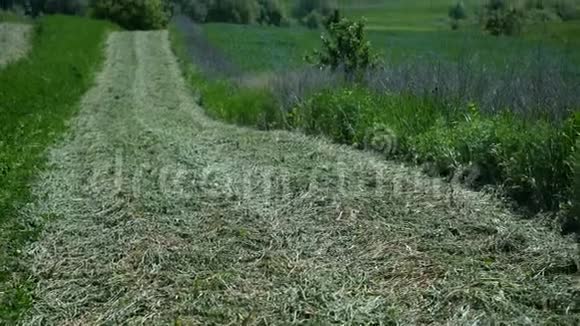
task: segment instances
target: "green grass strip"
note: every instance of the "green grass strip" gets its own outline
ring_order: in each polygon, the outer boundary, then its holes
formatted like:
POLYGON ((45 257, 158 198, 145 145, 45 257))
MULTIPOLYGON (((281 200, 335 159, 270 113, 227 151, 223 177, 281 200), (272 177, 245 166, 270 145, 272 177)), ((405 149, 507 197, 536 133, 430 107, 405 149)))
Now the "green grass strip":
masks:
POLYGON ((67 128, 67 122, 77 110, 79 101, 84 92, 93 84, 95 73, 103 60, 103 45, 108 31, 114 29, 113 25, 105 22, 74 17, 56 16, 46 16, 38 22, 33 39, 33 49, 27 58, 8 66, 0 72, 0 187, 0 324, 14 322, 30 304, 33 283, 29 278, 26 267, 21 264, 22 247, 29 241, 33 240, 39 232, 42 223, 32 223, 18 219, 18 209, 29 200, 31 195, 29 186, 34 177, 43 166, 46 150, 67 128))

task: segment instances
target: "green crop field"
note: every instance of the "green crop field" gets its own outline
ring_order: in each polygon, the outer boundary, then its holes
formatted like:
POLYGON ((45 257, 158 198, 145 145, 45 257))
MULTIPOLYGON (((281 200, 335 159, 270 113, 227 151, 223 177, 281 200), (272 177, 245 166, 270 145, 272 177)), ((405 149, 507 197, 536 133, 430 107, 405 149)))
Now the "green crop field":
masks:
MULTIPOLYGON (((563 22, 553 22, 538 26, 538 24, 528 26, 523 37, 493 37, 482 32, 476 22, 472 22, 457 31, 451 31, 447 14, 448 7, 455 1, 445 0, 422 1, 418 0, 405 1, 401 0, 385 1, 353 1, 345 0, 339 2, 344 15, 355 19, 364 18, 367 22, 369 33, 369 39, 387 62, 398 62, 415 57, 434 57, 455 62, 459 57, 476 56, 485 63, 500 65, 529 54, 540 48, 551 56, 559 56, 580 66, 580 25, 579 21, 563 22)), ((203 25, 206 34, 210 41, 228 55, 245 71, 256 71, 281 70, 303 66, 304 62, 303 57, 319 45, 321 30, 310 30, 300 26, 283 28, 266 26, 211 23, 203 25)))

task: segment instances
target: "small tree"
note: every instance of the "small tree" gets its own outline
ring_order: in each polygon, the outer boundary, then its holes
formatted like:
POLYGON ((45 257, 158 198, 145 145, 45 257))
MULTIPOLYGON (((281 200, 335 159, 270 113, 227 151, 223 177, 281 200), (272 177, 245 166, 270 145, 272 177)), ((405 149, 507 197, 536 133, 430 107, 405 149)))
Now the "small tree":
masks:
POLYGON ((505 0, 490 0, 484 8, 484 16, 483 18, 484 24, 483 28, 491 34, 495 36, 506 35, 515 35, 520 33, 522 29, 523 15, 521 10, 513 6, 508 5, 505 0))
POLYGON ((301 20, 314 11, 318 12, 320 15, 325 16, 330 15, 337 7, 336 0, 297 0, 295 5, 292 9, 292 16, 300 20, 301 20))
POLYGON ((278 0, 257 0, 260 8, 260 13, 258 18, 258 22, 262 24, 281 26, 286 20, 283 8, 278 0))
POLYGON ((91 0, 91 6, 94 17, 102 19, 108 19, 127 29, 134 30, 162 29, 166 27, 169 21, 170 14, 169 7, 169 3, 164 0, 91 0))
POLYGON ((307 56, 306 60, 321 68, 329 68, 334 71, 341 69, 350 78, 360 78, 365 70, 371 68, 376 67, 379 63, 379 58, 377 54, 372 51, 371 44, 367 39, 365 31, 365 23, 362 21, 354 22, 345 18, 341 18, 337 9, 325 22, 325 26, 329 36, 322 35, 322 49, 314 51, 313 55, 307 56))
POLYGON ((463 2, 459 0, 455 5, 451 6, 448 13, 449 17, 453 20, 459 20, 466 19, 467 17, 467 12, 463 2))
POLYGON ((311 29, 316 29, 320 28, 323 24, 324 19, 322 15, 316 11, 312 11, 312 12, 302 19, 301 23, 305 26, 311 29))

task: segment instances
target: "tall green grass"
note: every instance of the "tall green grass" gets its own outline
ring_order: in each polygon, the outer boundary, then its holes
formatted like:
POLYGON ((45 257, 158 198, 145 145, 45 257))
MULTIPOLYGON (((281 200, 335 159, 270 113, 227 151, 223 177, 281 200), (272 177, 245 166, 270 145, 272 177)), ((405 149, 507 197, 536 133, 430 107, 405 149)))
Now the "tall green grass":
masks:
POLYGON ((572 202, 572 208, 571 213, 569 217, 569 223, 571 224, 571 228, 580 228, 580 136, 576 143, 575 153, 573 158, 571 162, 574 168, 574 184, 572 202))
POLYGON ((374 148, 377 144, 369 144, 369 139, 389 137, 381 148, 387 148, 392 156, 416 163, 430 165, 436 174, 451 177, 459 177, 467 171, 474 186, 492 184, 500 186, 504 192, 522 206, 534 210, 558 210, 560 205, 572 200, 573 169, 569 163, 580 128, 573 116, 560 126, 545 120, 526 121, 508 112, 492 116, 481 114, 475 104, 468 108, 452 109, 439 102, 425 98, 396 95, 377 94, 357 87, 344 89, 333 89, 320 92, 296 107, 292 113, 293 128, 316 134, 324 134, 336 142, 374 148), (375 135, 377 130, 385 135, 375 135))
POLYGON ((573 169, 569 163, 580 128, 573 116, 562 123, 545 118, 525 119, 509 110, 498 114, 486 114, 475 104, 458 106, 426 96, 415 96, 407 94, 383 94, 355 85, 322 90, 304 98, 290 111, 280 109, 269 90, 243 88, 226 81, 217 81, 205 78, 199 72, 190 80, 193 87, 200 91, 204 108, 210 116, 230 122, 260 127, 271 126, 297 130, 310 134, 326 136, 337 142, 380 151, 389 156, 429 167, 431 173, 451 178, 458 178, 477 188, 487 185, 495 185, 522 207, 535 212, 545 210, 558 211, 573 199, 573 169))
POLYGON ((209 116, 234 124, 257 127, 263 130, 281 128, 284 124, 285 116, 279 108, 278 102, 272 93, 267 89, 256 89, 240 86, 227 79, 215 79, 205 78, 202 72, 191 63, 183 36, 175 26, 170 26, 170 39, 173 50, 179 60, 187 82, 196 92, 200 102, 209 116))
POLYGON ((103 44, 108 31, 114 29, 113 25, 105 22, 74 17, 56 16, 46 16, 37 23, 33 40, 33 49, 27 58, 11 65, 0 71, 0 185, 0 278, 0 321, 13 322, 30 303, 29 285, 27 281, 26 268, 19 263, 20 249, 26 242, 34 238, 41 227, 20 221, 17 213, 18 207, 30 198, 29 186, 34 177, 43 166, 46 148, 54 142, 67 128, 67 122, 77 110, 79 101, 84 92, 92 85, 95 73, 103 59, 103 44))

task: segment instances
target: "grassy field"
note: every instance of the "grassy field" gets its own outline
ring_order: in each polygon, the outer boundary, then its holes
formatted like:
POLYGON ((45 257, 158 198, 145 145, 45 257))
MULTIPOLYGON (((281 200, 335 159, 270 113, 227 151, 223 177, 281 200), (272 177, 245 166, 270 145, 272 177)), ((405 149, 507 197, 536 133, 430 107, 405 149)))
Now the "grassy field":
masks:
POLYGON ((518 219, 490 196, 428 178, 417 169, 322 139, 284 131, 264 132, 225 124, 208 118, 195 103, 170 48, 166 31, 112 33, 107 49, 107 60, 95 86, 85 95, 69 136, 53 148, 49 168, 40 174, 35 190, 39 197, 24 213, 26 221, 51 216, 38 242, 31 245, 27 259, 37 280, 34 304, 23 320, 24 325, 132 324, 177 325, 404 324, 546 324, 574 325, 580 318, 577 303, 575 271, 575 243, 534 221, 518 219))
POLYGON ((32 39, 32 49, 27 59, 16 62, 0 70, 0 122, 0 133, 2 137, 0 143, 0 242, 0 319, 9 321, 17 317, 30 302, 27 268, 21 261, 23 244, 33 239, 43 221, 22 221, 19 217, 18 210, 30 197, 29 185, 33 178, 44 166, 46 150, 67 128, 67 122, 77 110, 77 104, 82 94, 92 85, 94 74, 102 59, 102 47, 106 32, 114 27, 110 23, 71 17, 54 16, 43 18, 39 21, 32 39))
MULTIPOLYGON (((447 15, 448 6, 455 1, 443 0, 422 1, 416 0, 409 1, 395 0, 391 1, 341 2, 344 14, 349 17, 356 18, 365 17, 368 23, 369 39, 387 62, 399 62, 411 59, 435 58, 452 61, 456 61, 460 58, 477 56, 482 63, 503 66, 507 63, 520 62, 522 57, 529 56, 540 48, 549 56, 560 57, 564 60, 580 65, 580 40, 576 36, 580 31, 579 21, 549 23, 545 26, 531 25, 523 37, 495 37, 484 34, 474 22, 458 31, 452 31, 449 26, 447 15)), ((304 65, 303 56, 318 46, 321 31, 309 30, 298 26, 287 28, 225 24, 204 24, 204 29, 209 40, 216 46, 222 49, 245 71, 260 71, 292 69, 304 65)))
POLYGON ((284 81, 291 74, 271 72, 299 70, 306 66, 302 58, 310 50, 318 46, 320 31, 307 30, 298 26, 286 28, 224 24, 206 24, 201 27, 212 45, 226 54, 244 73, 241 83, 197 80, 207 112, 214 117, 238 124, 257 126, 264 129, 274 126, 327 135, 338 142, 358 146, 379 125, 395 137, 401 145, 398 153, 413 162, 435 164, 434 170, 445 176, 454 175, 466 168, 483 167, 485 183, 498 184, 516 202, 532 207, 532 213, 544 209, 557 210, 571 200, 572 172, 569 161, 580 126, 580 119, 573 112, 578 109, 577 87, 580 68, 579 43, 569 38, 577 26, 577 21, 548 24, 539 32, 530 31, 519 37, 496 37, 483 33, 475 23, 454 31, 441 23, 446 21, 449 1, 376 1, 354 2, 342 1, 341 5, 346 16, 357 17, 370 15, 368 37, 378 51, 382 51, 387 71, 378 79, 367 84, 375 93, 340 87, 311 97, 299 89, 333 88, 334 83, 324 86, 328 80, 322 79, 319 85, 297 86, 294 80, 284 81), (276 114, 277 100, 289 94, 296 98, 296 90, 300 94, 294 102, 297 106, 283 106, 282 113, 276 114), (246 81, 249 74, 266 80, 259 91, 246 81), (397 95, 402 93, 428 99, 424 102, 397 95), (417 119, 422 114, 429 116, 427 120, 417 119), (529 153, 537 153, 534 159, 529 153))

